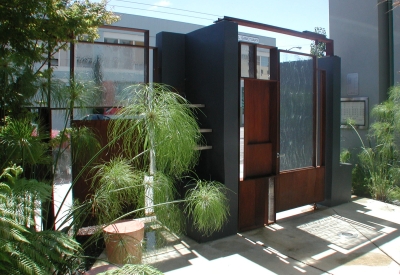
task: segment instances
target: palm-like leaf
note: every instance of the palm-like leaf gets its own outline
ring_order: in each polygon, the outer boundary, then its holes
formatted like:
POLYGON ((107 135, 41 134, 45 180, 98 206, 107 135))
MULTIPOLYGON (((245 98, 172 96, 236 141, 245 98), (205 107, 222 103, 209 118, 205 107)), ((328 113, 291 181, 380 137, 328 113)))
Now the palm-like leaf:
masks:
POLYGON ((223 225, 226 221, 229 214, 228 205, 226 195, 226 187, 220 183, 216 182, 198 181, 195 187, 189 191, 186 198, 187 201, 186 212, 193 217, 193 225, 206 235, 208 235, 215 231, 221 230, 223 225))
POLYGON ((28 119, 8 119, 5 125, 0 130, 0 145, 2 150, 1 157, 3 161, 2 169, 11 162, 14 163, 24 165, 24 164, 28 165, 43 164, 50 163, 50 159, 48 156, 48 145, 42 141, 43 139, 49 137, 44 134, 35 132, 35 128, 28 119))
POLYGON ((30 180, 18 178, 22 171, 20 168, 15 166, 5 170, 0 176, 1 183, 0 194, 2 194, 0 202, 0 271, 6 274, 50 274, 57 270, 62 270, 69 266, 75 268, 78 264, 75 258, 79 257, 80 249, 79 244, 67 235, 61 232, 55 231, 46 231, 36 232, 34 219, 35 211, 40 205, 40 203, 47 201, 51 196, 51 187, 35 180, 30 180))
POLYGON ((141 202, 144 202, 143 195, 143 173, 140 171, 134 171, 128 160, 121 158, 114 158, 110 162, 93 167, 95 174, 92 187, 95 192, 91 200, 93 214, 97 217, 100 224, 105 224, 113 221, 126 212, 126 207, 133 204, 138 208, 142 207, 141 202))
MULTIPOLYGON (((109 129, 111 139, 117 137, 123 132, 127 130, 126 135, 123 136, 123 150, 132 157, 140 153, 142 149, 155 152, 155 163, 156 169, 168 175, 175 176, 179 176, 191 169, 197 163, 199 152, 194 150, 200 141, 201 137, 196 119, 186 99, 177 94, 172 91, 172 87, 161 84, 141 84, 128 87, 124 91, 124 98, 120 104, 127 105, 119 112, 120 118, 112 121, 109 129)), ((147 154, 146 165, 150 165, 151 160, 150 154, 147 154)))

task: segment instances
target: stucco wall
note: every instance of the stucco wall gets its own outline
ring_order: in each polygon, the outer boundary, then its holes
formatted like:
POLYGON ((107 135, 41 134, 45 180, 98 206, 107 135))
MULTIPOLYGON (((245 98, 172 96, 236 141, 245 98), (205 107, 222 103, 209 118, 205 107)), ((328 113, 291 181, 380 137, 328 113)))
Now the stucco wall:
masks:
MULTIPOLYGON (((388 21, 387 4, 378 5, 379 0, 334 0, 329 1, 330 27, 330 38, 334 40, 335 54, 341 57, 341 97, 369 97, 369 111, 376 105, 386 99, 387 90, 389 86, 388 35, 388 21), (358 94, 354 94, 349 95, 349 91, 347 82, 349 73, 358 73, 358 94)), ((351 149, 360 147, 360 142, 354 132, 350 129, 341 129, 341 147, 351 149)), ((364 137, 368 130, 360 130, 360 134, 364 137)))

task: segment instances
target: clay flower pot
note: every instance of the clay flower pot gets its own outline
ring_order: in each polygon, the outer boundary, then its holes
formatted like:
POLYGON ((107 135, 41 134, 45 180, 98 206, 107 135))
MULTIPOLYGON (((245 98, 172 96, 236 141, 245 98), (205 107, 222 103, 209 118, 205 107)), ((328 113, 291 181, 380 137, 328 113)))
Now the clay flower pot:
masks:
POLYGON ((142 250, 141 246, 144 235, 144 223, 140 221, 134 220, 122 220, 108 226, 103 229, 105 243, 106 245, 106 251, 109 262, 114 264, 118 264, 133 263, 133 264, 140 263, 142 258, 142 250))

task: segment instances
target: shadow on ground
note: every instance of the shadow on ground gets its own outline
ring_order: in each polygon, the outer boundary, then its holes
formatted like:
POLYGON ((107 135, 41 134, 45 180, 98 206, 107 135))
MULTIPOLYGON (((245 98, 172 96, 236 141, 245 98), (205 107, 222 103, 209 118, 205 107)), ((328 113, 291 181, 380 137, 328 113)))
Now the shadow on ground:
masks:
POLYGON ((350 202, 336 207, 327 208, 321 207, 314 211, 306 211, 301 214, 280 219, 275 224, 222 239, 202 244, 197 243, 187 238, 180 239, 175 236, 169 236, 169 245, 161 250, 155 250, 145 256, 144 261, 153 265, 165 273, 174 275, 187 274, 310 274, 399 274, 400 252, 400 207, 364 198, 357 198, 350 202))

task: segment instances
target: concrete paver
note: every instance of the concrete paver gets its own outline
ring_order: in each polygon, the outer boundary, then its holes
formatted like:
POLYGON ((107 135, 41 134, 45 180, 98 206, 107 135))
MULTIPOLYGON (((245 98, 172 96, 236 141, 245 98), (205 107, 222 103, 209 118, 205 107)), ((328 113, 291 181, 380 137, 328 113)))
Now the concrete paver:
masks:
POLYGON ((166 248, 163 253, 156 253, 144 260, 152 264, 168 275, 193 274, 343 274, 399 274, 400 268, 400 207, 364 198, 357 198, 350 202, 332 208, 321 207, 314 211, 306 211, 301 214, 280 219, 275 224, 211 242, 200 244, 186 238, 179 239, 173 246, 166 248))

